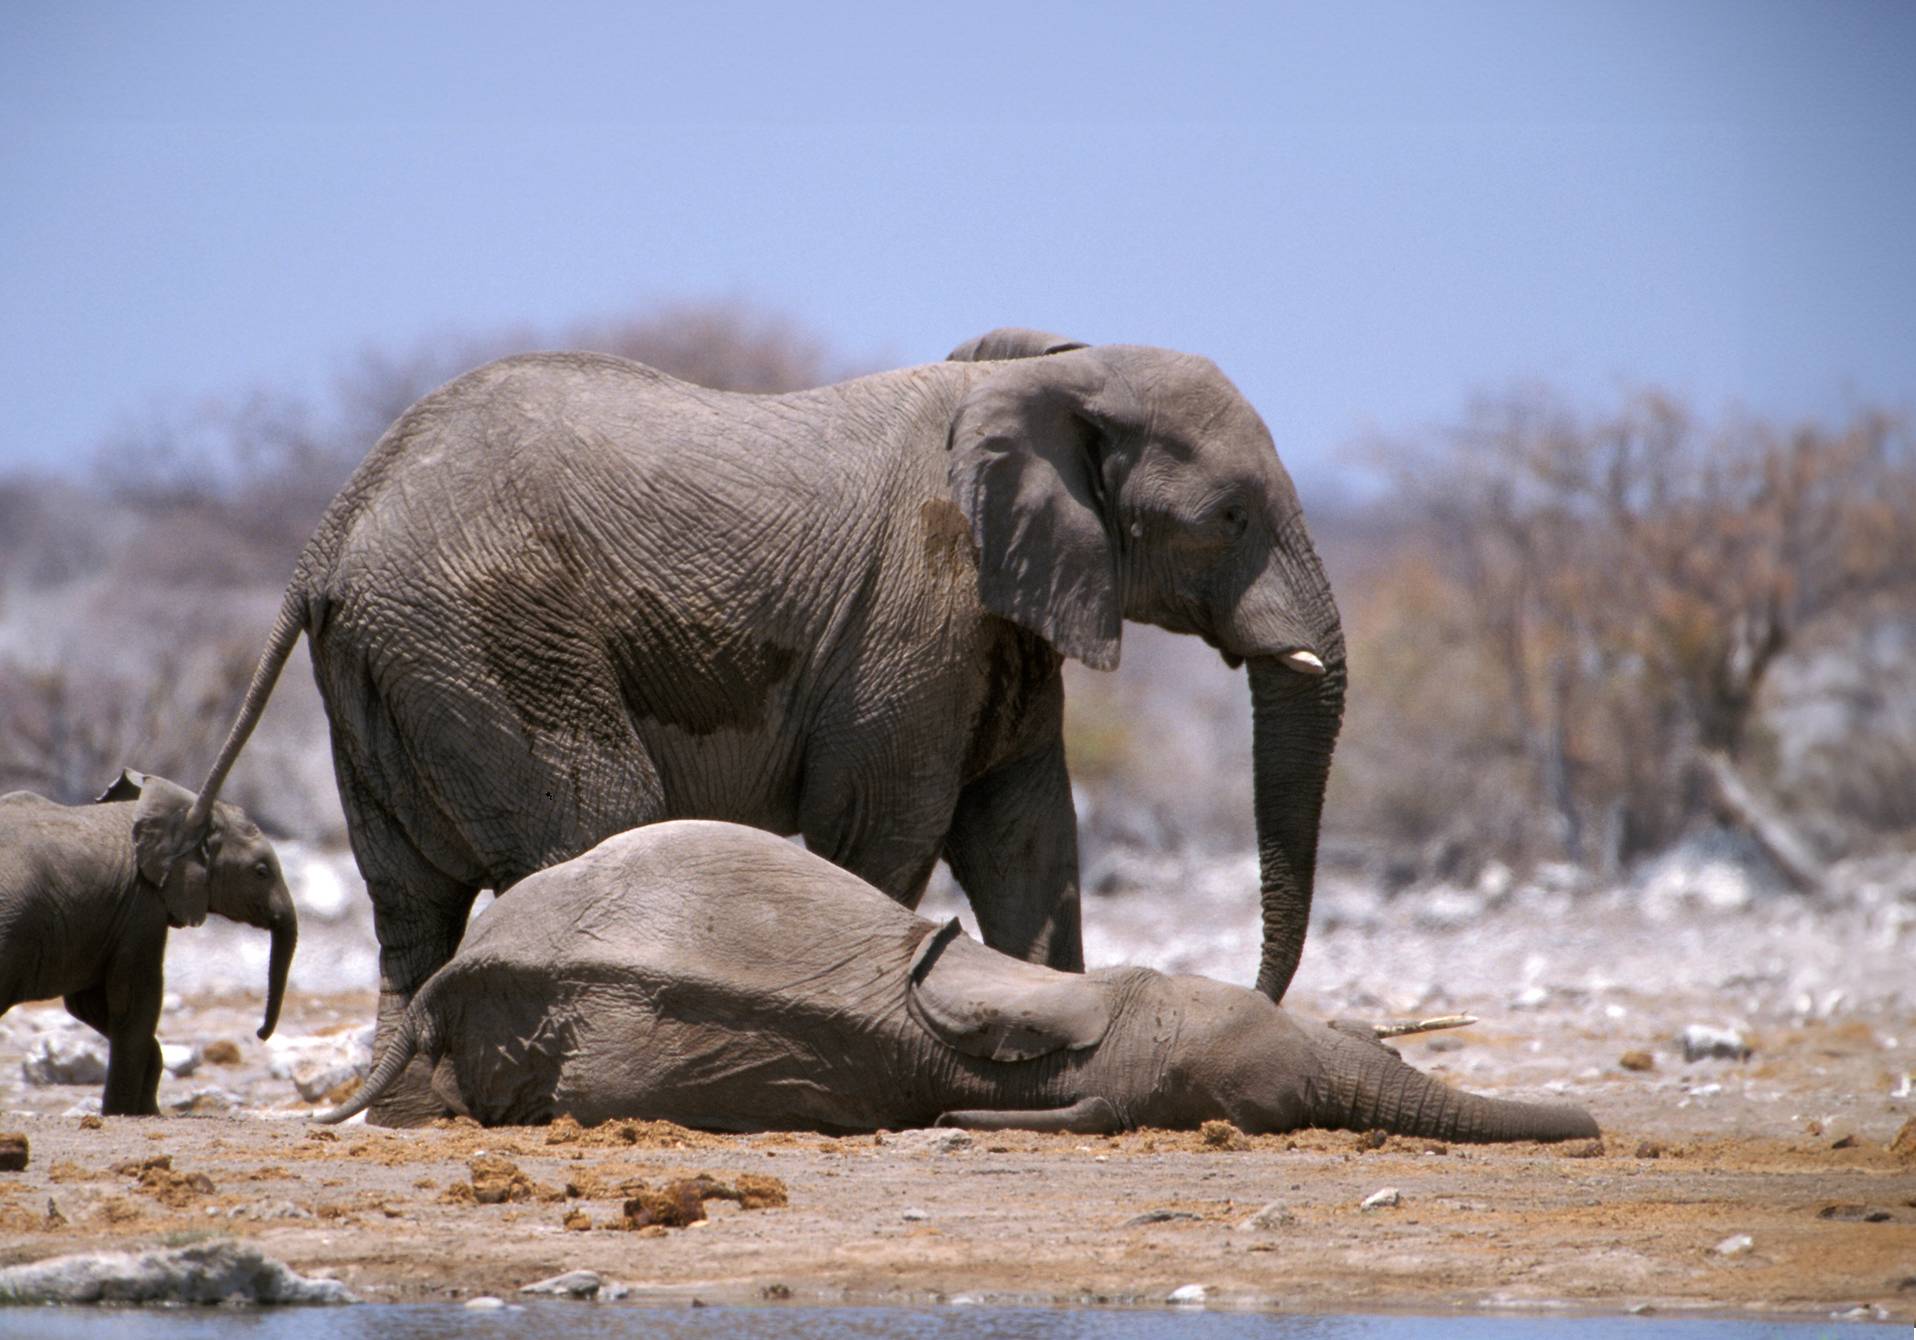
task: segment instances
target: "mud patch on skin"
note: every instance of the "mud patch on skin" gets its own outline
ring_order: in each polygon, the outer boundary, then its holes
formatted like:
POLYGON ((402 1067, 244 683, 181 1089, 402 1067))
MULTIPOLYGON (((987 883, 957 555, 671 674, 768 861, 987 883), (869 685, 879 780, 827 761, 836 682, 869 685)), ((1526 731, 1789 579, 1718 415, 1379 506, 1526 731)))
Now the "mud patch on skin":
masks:
POLYGON ((934 498, 921 503, 918 511, 924 556, 935 572, 950 578, 966 580, 968 590, 975 594, 977 569, 976 552, 968 521, 960 508, 949 500, 934 498))
POLYGON ((1030 738, 1034 729, 1057 731, 1062 720, 1062 656, 1038 635, 994 615, 986 615, 986 627, 973 665, 984 686, 962 778, 967 784, 1013 756, 1020 744, 1030 738))
POLYGON ((637 591, 619 624, 622 632, 610 648, 619 693, 632 717, 676 727, 697 738, 728 729, 749 733, 764 728, 773 690, 790 676, 799 659, 796 649, 754 637, 732 623, 744 620, 739 613, 714 611, 702 621, 677 604, 650 591, 637 591))

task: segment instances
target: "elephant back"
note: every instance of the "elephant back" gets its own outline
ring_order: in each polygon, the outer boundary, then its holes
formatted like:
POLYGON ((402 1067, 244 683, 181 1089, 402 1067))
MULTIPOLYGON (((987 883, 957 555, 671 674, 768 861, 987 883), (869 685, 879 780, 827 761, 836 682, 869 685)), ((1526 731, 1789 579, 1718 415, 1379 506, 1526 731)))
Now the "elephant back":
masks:
POLYGON ((708 992, 711 998, 811 1001, 825 993, 847 999, 876 989, 895 994, 902 1009, 905 975, 913 952, 934 927, 864 881, 779 837, 744 825, 683 819, 645 826, 610 837, 582 855, 526 878, 475 921, 455 961, 470 971, 495 964, 582 981, 610 980, 708 992))

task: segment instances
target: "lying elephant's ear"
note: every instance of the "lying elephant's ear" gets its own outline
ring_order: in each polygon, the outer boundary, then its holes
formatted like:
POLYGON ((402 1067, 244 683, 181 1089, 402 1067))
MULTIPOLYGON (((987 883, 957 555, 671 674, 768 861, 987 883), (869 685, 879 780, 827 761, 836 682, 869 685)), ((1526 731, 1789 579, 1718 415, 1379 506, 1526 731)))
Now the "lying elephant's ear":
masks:
POLYGON ((1023 1061, 1062 1049, 1091 1047, 1100 1041, 1111 1024, 1104 989, 1093 980, 1009 958, 965 936, 955 918, 927 936, 914 955, 909 974, 908 1011, 934 1037, 959 1052, 996 1061, 1023 1061))
POLYGON ((134 811, 133 838, 140 876, 163 893, 170 917, 179 925, 199 925, 207 915, 209 894, 207 865, 203 847, 205 832, 188 833, 185 822, 196 798, 194 794, 166 779, 146 776, 134 811))
POLYGON ((95 798, 95 803, 108 803, 138 799, 147 783, 146 775, 130 769, 123 769, 121 775, 108 788, 95 798))
POLYGON ((1122 618, 1118 555, 1111 509, 1129 472, 1137 440, 1135 402, 1093 349, 1004 364, 969 388, 953 416, 948 439, 948 477, 953 500, 964 513, 979 554, 979 595, 987 610, 1042 635, 1057 650, 1099 670, 1117 667, 1122 618))
POLYGON ((1088 347, 1085 343, 1047 332, 1021 327, 999 327, 957 346, 947 357, 947 361, 978 362, 1027 358, 1071 351, 1088 347))

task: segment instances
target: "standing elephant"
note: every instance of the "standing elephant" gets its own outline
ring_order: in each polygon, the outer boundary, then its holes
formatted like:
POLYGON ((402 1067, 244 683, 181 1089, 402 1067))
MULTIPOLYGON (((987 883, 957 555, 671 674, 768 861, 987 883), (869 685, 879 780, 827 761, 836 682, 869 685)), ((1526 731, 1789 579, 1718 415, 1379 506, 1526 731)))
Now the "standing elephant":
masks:
POLYGON ((910 912, 854 876, 767 833, 735 825, 693 821, 660 824, 620 835, 525 882, 525 893, 488 908, 451 962, 421 988, 360 1095, 321 1119, 344 1120, 374 1101, 416 1054, 430 1066, 434 1090, 453 1109, 488 1124, 538 1124, 567 1113, 587 1125, 615 1117, 663 1119, 703 1128, 869 1130, 939 1124, 1097 1133, 1141 1126, 1187 1128, 1221 1118, 1252 1134, 1321 1126, 1468 1141, 1561 1140, 1599 1134, 1591 1116, 1574 1107, 1506 1102, 1458 1092, 1412 1068, 1360 1026, 1298 1021, 1258 992, 1197 977, 1120 967, 1078 975, 1015 960, 910 912))
POLYGON ((238 807, 223 803, 214 807, 197 850, 162 867, 158 839, 178 825, 195 796, 168 781, 128 771, 94 805, 67 807, 26 791, 0 795, 0 1014, 19 1002, 63 997, 68 1012, 109 1039, 109 1061, 102 1106, 105 1115, 155 1115, 161 1063, 156 1031, 163 993, 163 963, 169 927, 198 926, 210 911, 272 933, 263 1039, 276 1027, 298 934, 295 909, 271 844, 238 807))
MULTIPOLYGON (((615 357, 533 354, 489 364, 424 397, 391 427, 331 506, 303 554, 238 720, 176 842, 184 851, 302 631, 309 637, 351 841, 373 902, 381 955, 380 1042, 384 1045, 413 991, 457 949, 476 890, 503 890, 623 829, 676 817, 720 818, 804 838, 808 847, 911 906, 945 856, 993 948, 1064 969, 1082 968, 1076 827, 1062 740, 1062 657, 1114 668, 1125 618, 1202 636, 1231 664, 1250 663, 1264 931, 1258 987, 1276 1001, 1292 978, 1308 921, 1321 802, 1344 696, 1344 646, 1337 613, 1290 480, 1257 413, 1209 360, 1137 346, 1091 346, 1009 329, 981 337, 946 361, 788 395, 722 394, 615 357)), ((373 1115, 399 1120, 404 1090, 373 1115)))

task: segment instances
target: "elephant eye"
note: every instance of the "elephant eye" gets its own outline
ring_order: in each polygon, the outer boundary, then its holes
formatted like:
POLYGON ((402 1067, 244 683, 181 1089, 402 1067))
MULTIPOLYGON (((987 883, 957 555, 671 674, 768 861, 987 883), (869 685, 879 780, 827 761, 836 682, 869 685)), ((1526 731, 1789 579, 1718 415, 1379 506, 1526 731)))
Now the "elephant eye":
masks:
POLYGON ((255 863, 253 868, 256 875, 263 879, 270 877, 271 871, 270 865, 266 860, 262 859, 255 863))
POLYGON ((1219 514, 1219 520, 1222 527, 1234 538, 1242 535, 1248 523, 1248 509, 1241 503, 1233 502, 1226 505, 1219 514))

